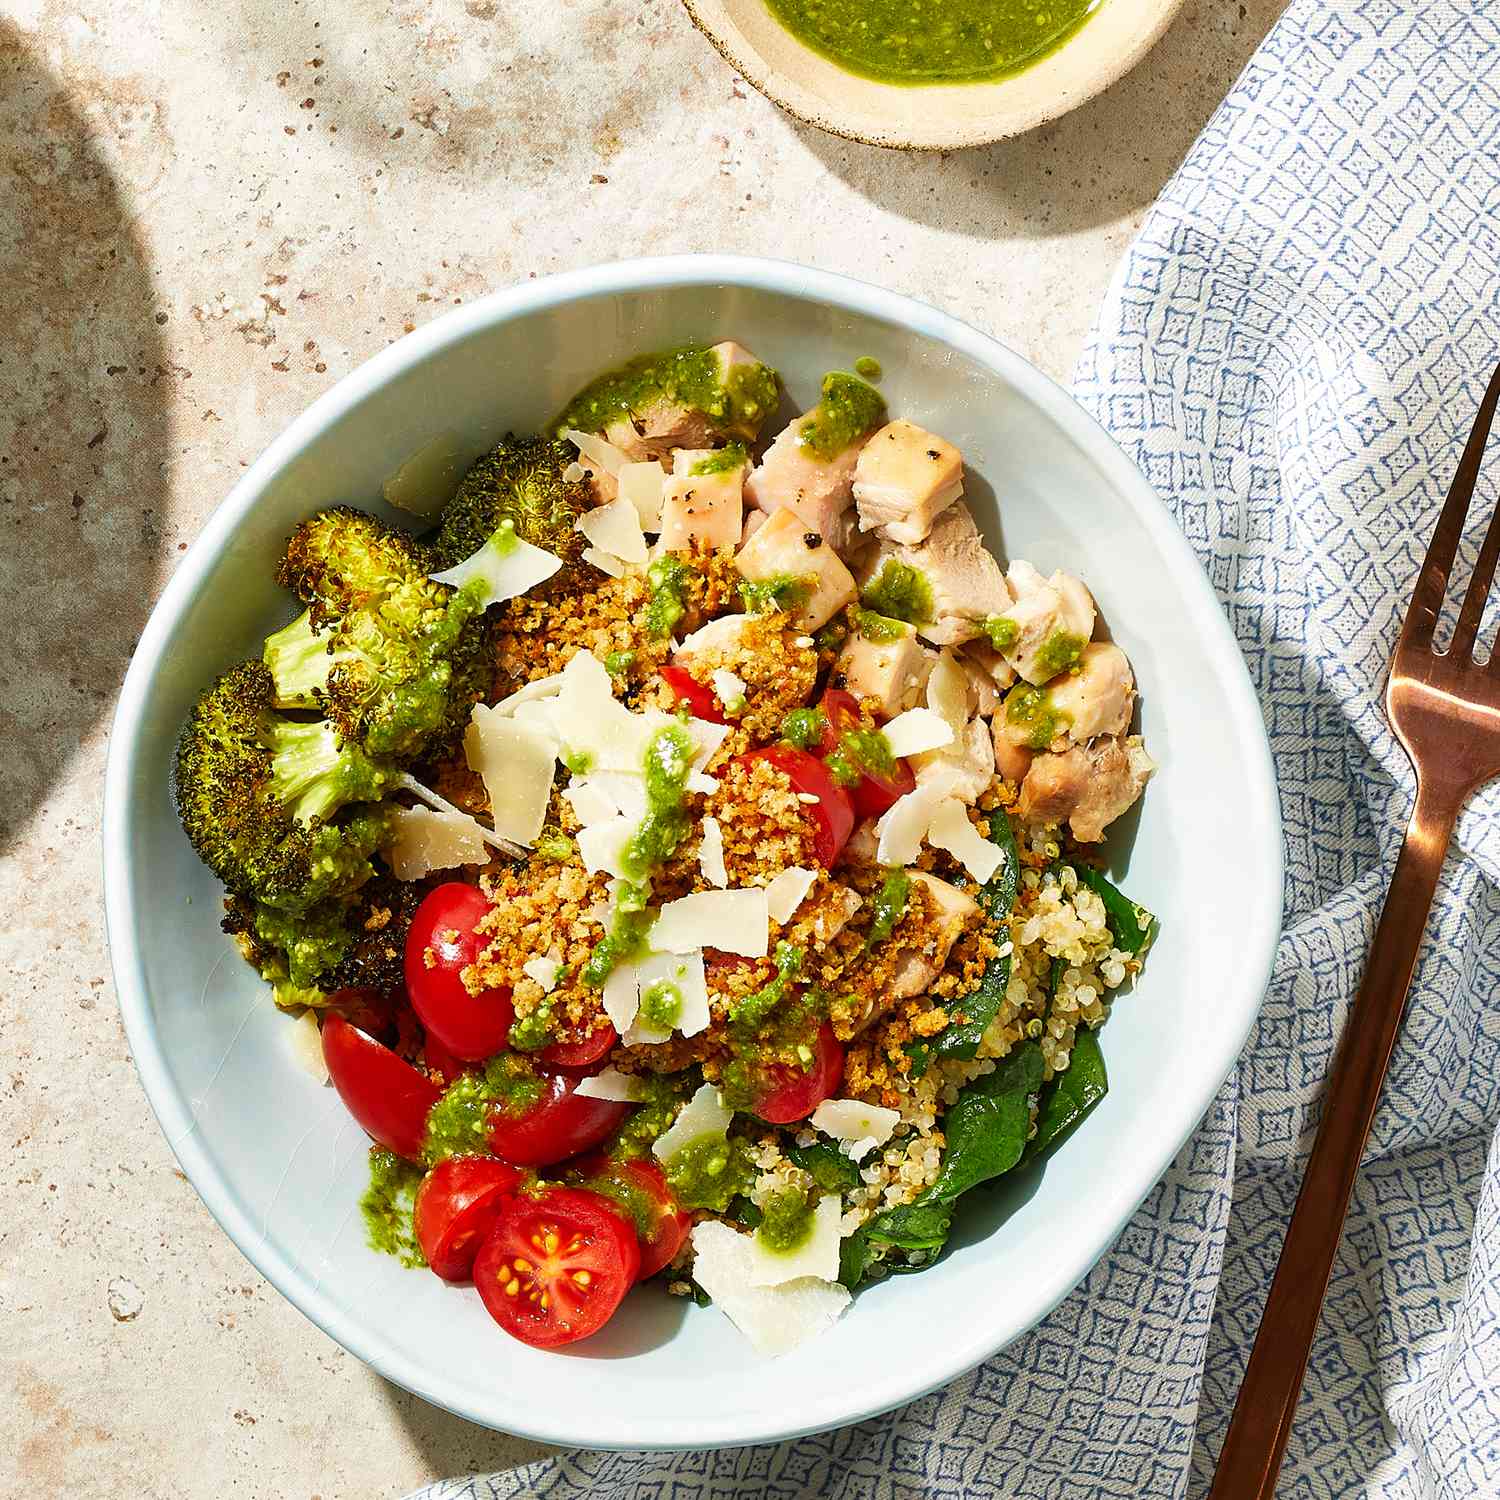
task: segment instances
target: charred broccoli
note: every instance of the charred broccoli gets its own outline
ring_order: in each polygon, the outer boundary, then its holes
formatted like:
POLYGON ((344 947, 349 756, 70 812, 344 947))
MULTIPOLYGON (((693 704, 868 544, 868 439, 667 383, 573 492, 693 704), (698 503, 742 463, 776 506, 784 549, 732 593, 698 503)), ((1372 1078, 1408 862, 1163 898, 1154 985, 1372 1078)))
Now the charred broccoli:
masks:
POLYGON ((569 481, 562 476, 578 458, 571 444, 554 439, 508 435, 495 449, 474 462, 443 514, 440 529, 430 545, 436 563, 434 571, 453 567, 479 550, 508 518, 521 539, 561 557, 566 565, 578 562, 586 542, 574 525, 591 501, 586 480, 569 481))
POLYGON ((342 507, 318 513, 292 534, 277 579, 309 607, 299 618, 266 640, 263 658, 274 682, 276 707, 317 709, 331 721, 345 741, 355 743, 371 754, 408 762, 456 740, 488 684, 489 668, 479 600, 472 591, 453 589, 428 577, 430 560, 413 538, 365 513, 342 507))
POLYGON ((395 783, 397 772, 344 742, 328 722, 299 722, 273 712, 271 674, 261 662, 245 662, 223 674, 199 700, 182 731, 176 760, 175 793, 180 818, 194 849, 230 891, 284 911, 301 912, 334 894, 352 891, 375 873, 369 858, 386 838, 388 814, 376 804, 395 783))

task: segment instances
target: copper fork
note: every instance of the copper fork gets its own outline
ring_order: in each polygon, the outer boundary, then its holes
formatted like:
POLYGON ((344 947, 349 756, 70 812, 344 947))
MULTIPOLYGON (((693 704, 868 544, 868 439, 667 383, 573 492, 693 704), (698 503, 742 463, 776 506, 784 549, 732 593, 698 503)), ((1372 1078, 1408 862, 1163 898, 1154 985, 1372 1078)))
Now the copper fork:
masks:
POLYGON ((1349 1013, 1324 1094, 1322 1116, 1208 1500, 1272 1500, 1347 1209, 1401 1020, 1415 962, 1451 835, 1463 803, 1476 788, 1500 773, 1500 640, 1494 644, 1487 665, 1474 662, 1473 650, 1500 552, 1500 505, 1487 530, 1448 650, 1436 652, 1434 638, 1500 392, 1500 368, 1487 388, 1425 560, 1394 652, 1385 701, 1389 719, 1417 774, 1417 795, 1358 995, 1349 1013))

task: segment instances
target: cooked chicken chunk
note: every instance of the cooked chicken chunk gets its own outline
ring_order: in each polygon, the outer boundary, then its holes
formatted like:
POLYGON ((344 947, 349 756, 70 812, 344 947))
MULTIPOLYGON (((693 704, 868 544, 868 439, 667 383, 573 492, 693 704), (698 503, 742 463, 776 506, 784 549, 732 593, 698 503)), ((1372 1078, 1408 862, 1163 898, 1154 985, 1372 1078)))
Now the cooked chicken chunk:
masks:
POLYGON ((1070 743, 1083 743, 1098 735, 1122 733, 1128 726, 1134 703, 1134 681, 1128 660, 1118 646, 1108 642, 1095 642, 1085 647, 1074 669, 1040 688, 1021 682, 1007 696, 1002 712, 994 718, 996 737, 1033 750, 1063 751, 1070 743))
POLYGON ((735 547, 741 539, 743 516, 743 484, 748 464, 694 474, 696 468, 721 462, 715 450, 686 448, 675 452, 673 472, 663 486, 660 519, 660 541, 663 551, 688 550, 696 540, 710 548, 735 547))
POLYGON ((981 621, 1008 610, 1013 600, 1004 574, 984 543, 968 506, 960 499, 941 512, 924 542, 909 546, 883 541, 861 572, 867 593, 873 585, 877 597, 888 566, 898 563, 918 575, 925 592, 930 595, 929 619, 918 623, 919 634, 936 644, 954 644, 972 639, 981 633, 981 621))
POLYGON ((918 704, 936 656, 920 644, 913 626, 899 622, 882 622, 880 629, 883 639, 869 640, 857 630, 853 632, 834 663, 835 679, 841 678, 845 687, 858 698, 874 700, 876 712, 888 718, 918 704))
POLYGON ((993 722, 993 748, 997 772, 1007 780, 1018 785, 1024 780, 1036 755, 1035 751, 1025 744, 1019 744, 1006 733, 1002 716, 997 716, 993 722))
POLYGON ((1010 665, 1026 681, 1040 686, 1071 665, 1093 633, 1096 611, 1091 593, 1079 579, 1058 570, 1048 580, 1029 563, 1018 559, 1011 566, 1007 580, 1016 601, 1001 613, 996 639, 1010 665))
POLYGON ((742 637, 751 617, 741 614, 722 615, 710 621, 683 639, 673 654, 674 663, 684 663, 701 653, 732 651, 740 646, 742 637))
POLYGON ((1017 675, 1014 669, 986 638, 981 637, 964 644, 960 651, 960 660, 974 665, 987 674, 996 690, 1002 693, 1014 684, 1017 675))
POLYGON ((947 441, 903 419, 896 419, 875 433, 859 454, 852 485, 861 530, 900 544, 915 544, 927 538, 936 517, 963 493, 963 466, 960 451, 947 441))
POLYGON ((776 511, 740 549, 735 560, 739 572, 748 582, 787 587, 787 597, 781 601, 794 624, 807 631, 815 630, 855 599, 857 592, 853 577, 827 542, 789 510, 776 511))
POLYGON ((784 508, 792 512, 809 527, 819 531, 841 552, 855 536, 857 522, 850 512, 854 471, 863 439, 829 459, 820 458, 801 442, 801 431, 816 419, 816 411, 795 420, 779 434, 747 481, 744 494, 752 505, 768 514, 784 508))
POLYGON ((983 720, 976 718, 967 725, 963 733, 952 743, 937 750, 920 753, 909 758, 919 789, 931 787, 935 796, 952 796, 972 805, 989 786, 995 773, 995 752, 989 728, 983 720))
POLYGON ((914 897, 920 889, 942 924, 932 950, 923 952, 910 951, 902 955, 894 972, 889 993, 894 1001, 923 993, 940 974, 952 947, 968 922, 980 910, 972 898, 950 884, 922 871, 913 870, 908 872, 914 897))
POLYGON ((1046 824, 1067 820, 1075 837, 1084 843, 1102 840, 1106 829, 1135 803, 1156 768, 1139 736, 1108 735, 1058 753, 1037 754, 1022 784, 1018 808, 1024 820, 1046 824))
POLYGON ((856 825, 837 862, 840 865, 873 865, 878 863, 878 850, 879 836, 876 829, 876 818, 864 819, 856 825))

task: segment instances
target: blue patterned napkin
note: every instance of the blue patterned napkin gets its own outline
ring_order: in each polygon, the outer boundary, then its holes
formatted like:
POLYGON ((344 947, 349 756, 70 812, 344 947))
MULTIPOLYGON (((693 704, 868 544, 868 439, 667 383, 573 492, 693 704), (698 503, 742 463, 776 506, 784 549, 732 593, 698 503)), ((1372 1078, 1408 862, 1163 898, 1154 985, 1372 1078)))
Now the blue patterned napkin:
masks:
MULTIPOLYGON (((1358 979, 1410 803, 1410 774, 1378 707, 1397 624, 1483 385, 1500 355, 1500 4, 1493 0, 1295 0, 1155 206, 1111 293, 1077 375, 1078 394, 1140 463, 1200 554, 1236 628, 1261 697, 1279 772, 1288 847, 1286 929, 1265 1007, 1244 1057, 1202 1127, 1089 1279, 1039 1327, 972 1374, 891 1416, 780 1446, 684 1455, 575 1454, 500 1476, 454 1479, 423 1492, 424 1500, 532 1495, 622 1500, 751 1500, 759 1495, 1170 1500, 1206 1489, 1293 1200, 1335 1037, 1358 979)), ((1472 807, 1449 865, 1332 1285, 1279 1495, 1456 1500, 1500 1496, 1500 1149, 1491 1142, 1500 1106, 1500 818, 1492 795, 1472 807)), ((1498 458, 1481 496, 1493 504, 1498 458)))

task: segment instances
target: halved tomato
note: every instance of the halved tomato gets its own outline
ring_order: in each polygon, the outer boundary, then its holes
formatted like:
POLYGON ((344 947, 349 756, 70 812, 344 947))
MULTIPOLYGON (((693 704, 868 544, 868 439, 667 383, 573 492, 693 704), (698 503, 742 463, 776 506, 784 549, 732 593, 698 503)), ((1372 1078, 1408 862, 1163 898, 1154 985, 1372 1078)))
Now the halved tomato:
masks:
POLYGON ((322 1021, 321 1036, 323 1057, 336 1090, 357 1123, 377 1142, 401 1156, 416 1160, 421 1158, 428 1113, 442 1093, 425 1075, 381 1043, 366 1035, 336 1012, 329 1012, 322 1021))
POLYGON ((835 780, 820 760, 807 752, 788 745, 779 744, 749 752, 743 759, 761 758, 768 761, 786 774, 796 792, 814 798, 806 805, 815 827, 814 852, 821 865, 831 867, 852 831, 855 821, 853 805, 849 795, 835 780))
POLYGON ((844 1049, 835 1036, 830 1023, 823 1022, 812 1043, 812 1061, 806 1070, 787 1064, 776 1064, 767 1069, 767 1086, 752 1107, 755 1114, 769 1123, 783 1126, 809 1117, 820 1103, 834 1095, 842 1082, 844 1071, 844 1049))
POLYGON ((619 1125, 633 1105, 576 1095, 579 1079, 560 1073, 538 1072, 542 1094, 535 1104, 515 1115, 496 1107, 489 1116, 488 1135, 490 1150, 506 1161, 529 1166, 545 1166, 570 1158, 598 1144, 619 1125))
POLYGON ((602 1195, 581 1189, 553 1187, 534 1197, 524 1195, 507 1199, 473 1265, 474 1282, 487 1310, 506 1332, 534 1347, 553 1348, 593 1335, 609 1320, 637 1278, 641 1255, 633 1228, 602 1195))
MULTIPOLYGON (((916 781, 914 772, 904 759, 894 758, 892 771, 883 772, 862 764, 858 766, 858 780, 847 788, 857 819, 879 817, 902 796, 914 789, 916 781)), ((824 729, 817 752, 824 759, 836 749, 843 734, 864 727, 857 699, 845 689, 828 689, 819 704, 824 716, 824 729)))
POLYGON ((668 664, 659 668, 659 674, 680 704, 685 704, 694 718, 725 725, 728 721, 722 706, 712 688, 700 682, 684 668, 668 664))
POLYGON ((619 1162, 599 1153, 579 1160, 569 1174, 583 1186, 615 1200, 631 1218, 638 1237, 641 1258, 638 1281, 652 1277, 676 1258, 692 1227, 692 1215, 678 1207, 661 1167, 652 1157, 619 1162))
POLYGON ((414 1197, 414 1229, 428 1266, 440 1277, 453 1282, 468 1279, 478 1250, 490 1231, 504 1201, 524 1184, 527 1175, 516 1167, 486 1156, 456 1156, 443 1159, 426 1174, 414 1197))
POLYGON ((432 890, 419 905, 409 930, 404 957, 404 976, 410 1001, 424 1027, 457 1058, 468 1061, 486 1059, 505 1046, 514 1017, 509 988, 502 987, 471 994, 462 981, 462 972, 476 961, 485 943, 475 926, 490 907, 489 900, 477 887, 461 882, 448 882, 432 890))
POLYGON ((568 1070, 586 1070, 606 1056, 618 1042, 618 1034, 611 1024, 604 1022, 578 1041, 552 1043, 536 1054, 539 1060, 551 1066, 568 1070))

